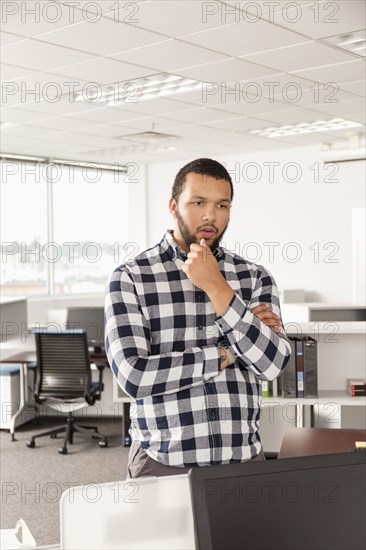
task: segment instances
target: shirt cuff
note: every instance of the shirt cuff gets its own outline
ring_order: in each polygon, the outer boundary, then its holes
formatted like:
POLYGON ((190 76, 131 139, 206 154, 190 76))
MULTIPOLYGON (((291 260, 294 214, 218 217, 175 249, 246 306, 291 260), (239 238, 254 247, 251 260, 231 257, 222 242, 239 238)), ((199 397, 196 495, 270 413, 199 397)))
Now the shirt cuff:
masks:
POLYGON ((221 360, 221 354, 219 348, 216 346, 208 346, 203 348, 203 375, 204 379, 208 379, 219 374, 221 372, 220 368, 221 360))
POLYGON ((248 323, 249 319, 245 319, 245 314, 250 313, 250 316, 252 316, 251 312, 245 305, 241 299, 235 294, 232 299, 225 311, 221 315, 216 317, 216 322, 220 328, 221 333, 227 335, 234 330, 239 332, 244 336, 248 329, 248 323))

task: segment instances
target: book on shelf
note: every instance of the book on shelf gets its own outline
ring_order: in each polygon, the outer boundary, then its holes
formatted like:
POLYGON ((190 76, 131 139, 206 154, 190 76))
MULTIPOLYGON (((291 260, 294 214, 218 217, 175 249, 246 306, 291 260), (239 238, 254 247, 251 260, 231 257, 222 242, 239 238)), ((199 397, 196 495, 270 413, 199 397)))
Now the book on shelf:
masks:
POLYGON ((318 396, 317 356, 317 341, 307 335, 303 337, 289 337, 289 341, 291 346, 291 355, 288 363, 281 374, 278 379, 279 393, 285 398, 313 398, 318 396))
POLYGON ((347 379, 347 387, 348 393, 351 397, 358 396, 366 396, 366 381, 363 379, 347 379))
POLYGON ((263 380, 261 381, 262 391, 262 397, 265 398, 269 397, 270 395, 270 382, 268 381, 263 380))
POLYGON ((296 338, 289 338, 289 342, 291 347, 291 354, 289 360, 287 364, 278 378, 278 387, 280 395, 284 398, 296 398, 296 388, 297 384, 296 373, 296 338))
POLYGON ((296 397, 303 398, 304 396, 304 356, 303 341, 300 339, 296 339, 295 345, 296 353, 296 368, 295 366, 296 374, 296 397))

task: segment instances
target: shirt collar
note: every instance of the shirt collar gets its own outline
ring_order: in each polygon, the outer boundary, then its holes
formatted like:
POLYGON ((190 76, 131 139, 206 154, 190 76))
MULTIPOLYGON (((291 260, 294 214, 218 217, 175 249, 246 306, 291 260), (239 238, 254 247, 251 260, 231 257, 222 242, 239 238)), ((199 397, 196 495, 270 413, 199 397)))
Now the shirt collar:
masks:
MULTIPOLYGON (((169 255, 172 260, 179 258, 185 261, 187 258, 187 254, 179 245, 175 240, 173 236, 173 230, 167 230, 160 244, 163 250, 169 255)), ((224 249, 221 247, 219 245, 213 253, 218 262, 222 258, 224 254, 224 249)))

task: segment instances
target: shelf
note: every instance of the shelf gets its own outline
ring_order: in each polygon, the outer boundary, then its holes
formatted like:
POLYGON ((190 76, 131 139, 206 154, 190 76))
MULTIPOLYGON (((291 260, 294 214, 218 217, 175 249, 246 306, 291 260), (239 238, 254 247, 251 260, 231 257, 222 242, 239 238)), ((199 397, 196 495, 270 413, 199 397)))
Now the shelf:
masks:
POLYGON ((293 398, 271 397, 263 398, 262 406, 276 405, 280 406, 289 405, 307 405, 311 406, 316 404, 323 405, 334 403, 341 406, 366 406, 366 396, 362 396, 352 397, 348 395, 346 391, 340 390, 325 390, 319 392, 318 398, 293 398))
POLYGON ((306 334, 313 336, 319 334, 328 334, 334 336, 338 334, 366 334, 366 321, 323 321, 299 322, 294 321, 290 322, 284 323, 285 332, 289 335, 302 335, 306 334))

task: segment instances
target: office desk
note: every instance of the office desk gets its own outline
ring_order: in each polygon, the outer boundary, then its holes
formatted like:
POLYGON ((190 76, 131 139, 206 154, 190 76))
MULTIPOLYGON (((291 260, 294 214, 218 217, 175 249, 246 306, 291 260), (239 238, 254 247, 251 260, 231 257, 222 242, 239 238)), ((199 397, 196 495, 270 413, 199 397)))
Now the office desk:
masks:
POLYGON ((278 457, 279 459, 314 455, 339 453, 348 451, 355 448, 355 441, 366 441, 366 430, 358 429, 327 429, 305 428, 293 428, 285 432, 282 442, 278 457))

